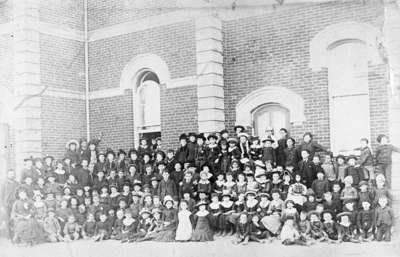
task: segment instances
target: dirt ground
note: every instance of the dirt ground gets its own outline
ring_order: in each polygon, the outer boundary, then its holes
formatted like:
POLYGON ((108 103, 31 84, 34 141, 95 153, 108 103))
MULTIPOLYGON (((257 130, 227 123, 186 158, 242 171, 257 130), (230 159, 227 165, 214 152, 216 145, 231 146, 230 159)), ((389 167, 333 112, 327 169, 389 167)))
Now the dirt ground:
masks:
POLYGON ((395 240, 389 243, 383 242, 376 242, 356 244, 352 243, 332 244, 324 243, 320 243, 310 246, 283 246, 277 241, 270 243, 260 244, 251 242, 247 245, 232 245, 230 238, 218 238, 216 241, 204 243, 191 242, 185 243, 167 243, 151 242, 131 243, 121 244, 120 242, 111 240, 102 242, 95 242, 82 240, 70 243, 50 243, 42 244, 31 247, 14 246, 8 241, 4 240, 0 241, 0 257, 41 257, 45 256, 58 257, 131 257, 139 256, 142 257, 154 257, 158 256, 167 257, 198 257, 213 256, 245 257, 243 256, 262 257, 268 256, 275 257, 310 257, 314 256, 323 257, 355 256, 372 257, 400 257, 400 240, 395 240))

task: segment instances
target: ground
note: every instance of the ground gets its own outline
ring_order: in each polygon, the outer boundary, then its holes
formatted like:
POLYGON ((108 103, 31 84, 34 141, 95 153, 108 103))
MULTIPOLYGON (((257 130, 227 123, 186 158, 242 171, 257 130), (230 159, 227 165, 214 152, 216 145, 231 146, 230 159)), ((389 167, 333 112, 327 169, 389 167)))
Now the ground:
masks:
POLYGON ((145 257, 149 256, 154 257, 158 256, 167 257, 195 257, 199 256, 203 257, 214 256, 212 257, 227 256, 231 257, 242 256, 250 256, 255 257, 268 256, 289 257, 293 256, 300 257, 310 257, 314 256, 323 257, 356 256, 369 257, 400 257, 400 240, 395 240, 389 243, 383 242, 375 242, 359 244, 347 243, 343 243, 338 245, 334 244, 320 243, 309 247, 299 246, 283 246, 277 241, 265 244, 251 243, 245 246, 240 245, 238 246, 232 244, 229 239, 217 239, 216 241, 204 243, 166 243, 152 242, 132 243, 122 244, 117 241, 107 241, 99 243, 81 240, 71 243, 48 243, 30 247, 16 247, 8 241, 0 241, 0 257, 40 257, 47 256, 62 257, 66 256, 71 257, 100 257, 104 256, 111 257, 132 257, 136 256, 145 257))

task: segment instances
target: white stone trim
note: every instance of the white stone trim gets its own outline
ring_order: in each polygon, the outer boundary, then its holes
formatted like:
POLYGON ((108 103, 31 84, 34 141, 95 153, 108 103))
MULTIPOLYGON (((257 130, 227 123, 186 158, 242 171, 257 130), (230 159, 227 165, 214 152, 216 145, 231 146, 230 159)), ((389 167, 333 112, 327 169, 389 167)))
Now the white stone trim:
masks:
POLYGON ((120 96, 124 94, 125 89, 124 89, 120 87, 116 87, 112 88, 99 90, 89 92, 89 99, 91 100, 104 98, 108 98, 118 96, 120 96))
POLYGON ((189 77, 185 77, 172 79, 170 81, 166 83, 166 87, 169 88, 176 88, 188 86, 197 85, 197 77, 195 76, 187 76, 189 77))
POLYGON ((45 96, 49 96, 53 97, 62 98, 74 99, 81 100, 85 100, 85 97, 84 92, 80 91, 70 90, 58 88, 48 88, 44 93, 43 95, 45 96))
POLYGON ((252 116, 251 114, 254 109, 264 104, 273 103, 277 103, 288 109, 290 113, 290 122, 295 125, 299 125, 305 121, 304 108, 304 101, 302 97, 293 91, 283 87, 267 86, 254 91, 247 95, 238 102, 236 106, 236 124, 252 127, 252 116))
POLYGON ((156 73, 160 81, 160 84, 167 84, 170 80, 170 73, 167 65, 163 59, 158 56, 154 54, 141 54, 136 56, 129 62, 125 66, 121 74, 120 85, 121 88, 126 89, 132 88, 132 85, 134 85, 133 81, 137 80, 137 76, 144 70, 147 69, 151 70, 156 73))
POLYGON ((382 63, 378 50, 378 44, 381 40, 382 35, 378 29, 368 24, 353 22, 343 22, 328 26, 317 34, 310 42, 310 59, 309 66, 312 70, 317 71, 324 67, 327 67, 327 54, 329 46, 342 40, 351 39, 355 39, 360 40, 367 45, 368 49, 369 60, 373 64, 378 64, 382 63))
POLYGON ((83 42, 85 41, 84 32, 85 31, 74 29, 73 29, 63 26, 61 26, 57 24, 53 24, 44 22, 40 22, 39 24, 39 28, 38 28, 40 32, 41 33, 49 35, 78 41, 83 42))

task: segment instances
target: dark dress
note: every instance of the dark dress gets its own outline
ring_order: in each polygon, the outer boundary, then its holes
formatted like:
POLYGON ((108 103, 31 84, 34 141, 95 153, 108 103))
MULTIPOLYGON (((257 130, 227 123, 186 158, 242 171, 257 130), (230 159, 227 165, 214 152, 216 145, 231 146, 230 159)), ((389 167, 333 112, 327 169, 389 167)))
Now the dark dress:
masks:
POLYGON ((209 241, 213 241, 213 232, 210 225, 211 223, 210 218, 210 214, 207 210, 203 212, 199 211, 194 216, 194 220, 195 228, 193 232, 191 240, 194 241, 202 241, 200 242, 209 241))

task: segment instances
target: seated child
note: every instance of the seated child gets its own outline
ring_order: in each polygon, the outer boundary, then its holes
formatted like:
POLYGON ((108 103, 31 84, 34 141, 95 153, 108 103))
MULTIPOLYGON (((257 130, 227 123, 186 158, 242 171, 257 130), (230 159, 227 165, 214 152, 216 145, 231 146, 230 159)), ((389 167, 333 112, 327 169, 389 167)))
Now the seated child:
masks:
POLYGON ((317 205, 317 202, 315 200, 315 194, 313 190, 312 189, 308 189, 307 194, 307 200, 308 201, 304 202, 303 207, 302 209, 304 210, 308 213, 315 210, 317 205))
POLYGON ((350 218, 352 214, 349 212, 343 212, 337 215, 338 223, 337 222, 338 228, 337 227, 338 233, 338 238, 339 242, 348 242, 359 243, 359 242, 356 238, 356 234, 352 224, 351 222, 351 218, 350 218))
POLYGON ((202 242, 209 241, 213 241, 213 232, 211 228, 210 221, 210 213, 206 208, 207 206, 207 202, 203 201, 197 204, 198 210, 195 214, 193 218, 194 229, 191 238, 192 241, 198 241, 202 242))
POLYGON ((134 235, 131 240, 138 241, 142 241, 140 240, 144 239, 151 229, 153 229, 154 225, 154 223, 151 216, 151 212, 149 210, 145 209, 140 212, 141 219, 138 226, 137 233, 135 234, 134 235))
POLYGON ((338 239, 338 235, 337 231, 336 224, 333 219, 334 215, 331 211, 327 210, 322 213, 323 221, 323 232, 324 230, 326 240, 331 243, 336 242, 338 239))
POLYGON ((125 218, 123 219, 121 233, 121 243, 125 243, 132 239, 133 234, 137 232, 137 225, 138 223, 136 219, 132 217, 132 212, 128 211, 126 211, 125 214, 125 218))
POLYGON ((246 212, 242 212, 239 217, 239 219, 236 225, 236 230, 235 237, 232 242, 234 244, 241 244, 245 245, 248 243, 249 239, 250 232, 249 227, 250 229, 248 222, 247 214, 246 212))
POLYGON ((118 209, 116 212, 116 218, 112 225, 111 239, 120 240, 122 239, 122 230, 124 217, 124 213, 123 209, 118 209))
POLYGON ((87 219, 84 224, 82 230, 82 235, 84 239, 93 239, 94 236, 96 231, 96 224, 95 217, 93 213, 88 213, 87 218, 87 219))
POLYGON ((310 226, 310 232, 311 238, 317 241, 324 241, 325 239, 325 235, 323 229, 323 225, 320 219, 320 218, 319 214, 315 211, 311 211, 309 214, 310 226))
POLYGON ((305 211, 301 211, 299 217, 298 227, 300 235, 301 240, 306 241, 310 239, 310 235, 311 227, 310 221, 307 218, 307 212, 305 211))
POLYGON ((253 215, 251 219, 251 223, 249 225, 249 241, 253 241, 263 243, 265 243, 265 240, 263 239, 267 238, 268 234, 268 233, 264 227, 260 224, 260 220, 258 215, 253 215))
POLYGON ((95 243, 96 242, 109 239, 110 235, 111 229, 110 225, 107 219, 107 215, 105 213, 101 213, 99 216, 99 221, 96 222, 96 229, 94 239, 95 243))
POLYGON ((329 191, 329 183, 324 176, 323 170, 318 170, 317 177, 312 183, 311 189, 312 188, 315 194, 317 203, 318 202, 322 202, 324 193, 329 191))
POLYGON ((281 240, 281 243, 285 245, 308 245, 304 237, 301 237, 301 236, 295 225, 295 224, 294 220, 292 216, 289 216, 286 220, 282 228, 280 236, 281 240))
POLYGON ((50 208, 47 210, 48 214, 47 216, 44 220, 43 224, 44 230, 46 234, 47 239, 51 242, 55 242, 62 241, 61 231, 61 227, 59 223, 57 218, 55 217, 55 213, 54 209, 50 208))
POLYGON ((64 227, 64 241, 68 242, 74 240, 78 240, 80 236, 79 233, 79 226, 75 220, 75 217, 72 215, 70 215, 67 220, 64 227))

